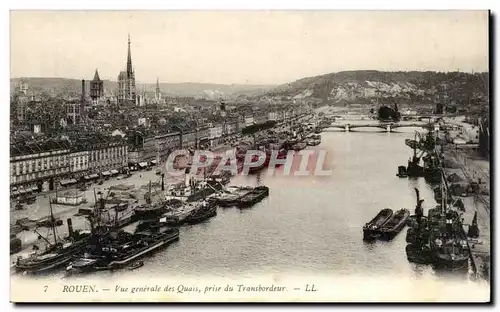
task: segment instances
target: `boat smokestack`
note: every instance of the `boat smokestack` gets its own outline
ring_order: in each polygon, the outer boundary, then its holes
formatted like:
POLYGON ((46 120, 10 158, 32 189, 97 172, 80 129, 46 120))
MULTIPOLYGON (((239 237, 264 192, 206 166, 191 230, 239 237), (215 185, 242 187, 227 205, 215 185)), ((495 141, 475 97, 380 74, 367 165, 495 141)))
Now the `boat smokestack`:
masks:
POLYGON ((73 235, 72 219, 70 218, 67 219, 67 223, 68 229, 69 237, 72 237, 73 235))

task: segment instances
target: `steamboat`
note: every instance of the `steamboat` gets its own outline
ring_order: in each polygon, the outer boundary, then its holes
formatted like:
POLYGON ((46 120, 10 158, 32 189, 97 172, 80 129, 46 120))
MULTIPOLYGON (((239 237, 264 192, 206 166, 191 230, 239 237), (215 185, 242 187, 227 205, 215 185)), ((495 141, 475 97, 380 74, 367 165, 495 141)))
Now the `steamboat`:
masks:
MULTIPOLYGON (((56 230, 55 222, 50 222, 54 241, 52 242, 34 229, 34 232, 47 243, 45 250, 40 251, 36 244, 34 247, 34 252, 26 258, 18 257, 15 266, 16 271, 30 274, 45 272, 68 263, 73 257, 76 254, 84 248, 88 241, 90 236, 90 232, 82 231, 73 231, 72 226, 71 219, 68 219, 68 224, 69 236, 62 240, 58 240, 58 236, 56 230)), ((49 202, 52 220, 54 220, 52 205, 50 199, 49 202)))

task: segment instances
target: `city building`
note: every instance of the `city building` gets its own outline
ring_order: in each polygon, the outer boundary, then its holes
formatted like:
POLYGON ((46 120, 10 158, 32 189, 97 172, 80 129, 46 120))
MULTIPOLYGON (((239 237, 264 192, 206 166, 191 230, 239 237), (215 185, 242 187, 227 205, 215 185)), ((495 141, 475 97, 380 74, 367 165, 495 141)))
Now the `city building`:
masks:
POLYGON ((128 52, 127 57, 126 70, 119 73, 118 78, 118 93, 117 100, 119 105, 136 105, 136 96, 135 73, 132 64, 131 50, 130 45, 131 43, 129 34, 128 41, 128 52))
POLYGON ((106 176, 116 174, 127 166, 128 162, 128 147, 125 141, 119 137, 110 137, 105 139, 92 139, 87 142, 86 143, 85 151, 87 149, 89 158, 87 174, 101 174, 102 176, 106 176))
POLYGON ((89 151, 74 150, 68 156, 70 168, 70 173, 72 174, 72 178, 78 178, 84 175, 85 175, 89 168, 89 151))
POLYGON ((150 164, 163 163, 167 160, 171 152, 180 147, 181 143, 181 137, 179 132, 156 135, 152 134, 150 135, 135 131, 134 135, 134 144, 130 147, 128 163, 129 167, 144 167, 150 164))
POLYGON ((55 188, 55 183, 60 179, 66 177, 70 174, 70 145, 68 141, 62 141, 49 140, 42 142, 36 142, 11 144, 10 149, 10 183, 11 187, 15 187, 16 191, 22 194, 26 192, 30 192, 36 189, 37 191, 52 190, 55 188))
POLYGON ((81 108, 81 102, 75 99, 70 99, 72 100, 69 100, 65 103, 67 115, 67 120, 68 124, 70 124, 75 125, 79 123, 81 118, 81 112, 80 114, 81 108))

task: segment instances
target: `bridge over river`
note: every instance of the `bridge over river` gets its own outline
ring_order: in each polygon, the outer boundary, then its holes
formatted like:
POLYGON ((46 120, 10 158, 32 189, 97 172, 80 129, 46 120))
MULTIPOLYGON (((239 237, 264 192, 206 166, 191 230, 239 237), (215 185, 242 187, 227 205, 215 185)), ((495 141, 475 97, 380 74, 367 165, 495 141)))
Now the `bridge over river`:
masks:
POLYGON ((370 128, 378 128, 388 132, 396 132, 398 128, 421 128, 428 129, 431 127, 436 130, 439 130, 439 124, 437 124, 426 122, 409 121, 391 122, 384 122, 372 120, 360 120, 354 121, 348 120, 350 121, 334 122, 322 130, 328 132, 343 130, 347 132, 370 128))

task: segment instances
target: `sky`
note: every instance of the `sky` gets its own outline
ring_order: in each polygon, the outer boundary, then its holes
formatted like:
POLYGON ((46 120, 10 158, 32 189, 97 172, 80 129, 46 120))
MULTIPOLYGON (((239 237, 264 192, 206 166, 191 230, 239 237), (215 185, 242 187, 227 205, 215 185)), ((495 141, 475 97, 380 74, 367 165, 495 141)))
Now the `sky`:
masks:
POLYGON ((127 37, 130 33, 133 65, 138 83, 154 83, 158 77, 161 82, 190 82, 232 84, 282 84, 306 77, 346 70, 422 70, 479 72, 488 70, 488 11, 483 11, 10 11, 11 63, 11 78, 24 77, 54 77, 84 79, 92 79, 96 67, 102 79, 117 80, 118 73, 126 67, 127 37))

